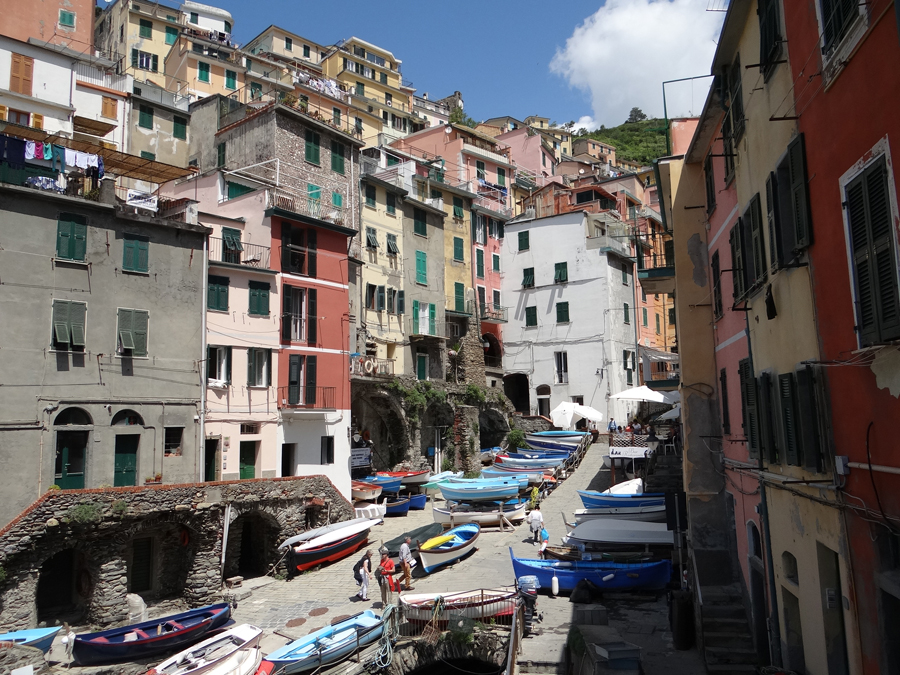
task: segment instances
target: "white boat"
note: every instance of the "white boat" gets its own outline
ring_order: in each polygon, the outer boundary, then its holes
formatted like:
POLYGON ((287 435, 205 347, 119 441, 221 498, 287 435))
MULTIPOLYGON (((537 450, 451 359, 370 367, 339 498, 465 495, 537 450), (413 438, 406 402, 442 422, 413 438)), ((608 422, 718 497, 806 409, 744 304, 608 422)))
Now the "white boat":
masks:
POLYGON ((563 538, 563 544, 573 546, 596 544, 639 545, 659 545, 670 546, 674 545, 674 533, 667 529, 666 523, 659 523, 636 521, 626 521, 607 519, 593 519, 580 523, 563 538))
MULTIPOLYGON (((315 538, 300 542, 295 547, 295 552, 300 552, 340 541, 344 539, 367 530, 377 524, 382 522, 382 518, 365 518, 350 520, 344 527, 333 530, 315 538)), ((281 545, 291 545, 289 540, 281 545)))
POLYGON ((369 518, 357 517, 357 518, 345 521, 335 523, 325 526, 308 530, 286 540, 280 544, 279 549, 284 549, 290 546, 322 536, 327 534, 362 522, 372 520, 369 518))
POLYGON ((359 501, 371 501, 375 500, 381 495, 383 488, 378 485, 355 480, 351 482, 351 495, 354 500, 359 501))
POLYGON ((205 640, 167 659, 149 671, 147 675, 196 675, 202 673, 209 675, 243 675, 254 672, 261 662, 262 657, 258 645, 262 635, 262 629, 249 624, 243 624, 205 640))
POLYGON ((542 472, 552 471, 564 463, 565 459, 522 459, 499 455, 495 460, 494 468, 500 468, 503 470, 515 470, 519 472, 529 472, 539 470, 542 472))
POLYGON ((603 455, 604 468, 610 468, 612 460, 622 460, 626 461, 643 460, 649 456, 650 452, 648 447, 640 446, 627 446, 623 447, 611 447, 608 454, 603 455))
POLYGON ((445 533, 420 544, 419 549, 419 555, 424 571, 429 574, 440 567, 452 563, 471 552, 474 548, 480 532, 480 526, 476 523, 467 523, 453 528, 445 533))
POLYGON ((500 524, 501 516, 512 522, 524 520, 526 513, 527 500, 523 500, 514 505, 505 505, 501 508, 500 503, 476 504, 453 502, 448 502, 449 507, 441 508, 435 505, 432 509, 434 521, 443 524, 457 525, 465 523, 477 523, 481 525, 500 524))
POLYGON ((506 587, 497 589, 484 589, 462 592, 405 593, 400 595, 400 607, 404 616, 408 621, 416 623, 426 623, 434 620, 442 627, 448 622, 448 613, 481 621, 489 619, 501 620, 504 618, 511 619, 516 607, 517 591, 515 587, 506 587), (442 607, 435 620, 434 609, 438 603, 442 607))
POLYGON ((602 494, 629 495, 640 495, 644 493, 643 480, 640 478, 636 478, 618 483, 603 491, 602 494))
POLYGON ((628 520, 652 522, 660 522, 665 520, 665 505, 656 506, 626 507, 616 507, 581 509, 575 510, 574 515, 576 524, 595 519, 603 519, 628 520))
POLYGON ((383 519, 386 514, 387 499, 380 504, 366 501, 362 501, 354 503, 355 514, 357 518, 374 519, 383 519))

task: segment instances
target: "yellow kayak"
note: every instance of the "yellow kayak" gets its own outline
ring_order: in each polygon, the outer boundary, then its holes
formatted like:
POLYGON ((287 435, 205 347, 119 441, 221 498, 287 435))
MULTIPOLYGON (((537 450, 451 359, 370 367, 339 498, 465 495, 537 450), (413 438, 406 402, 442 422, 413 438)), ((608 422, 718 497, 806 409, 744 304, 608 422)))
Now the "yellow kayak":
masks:
POLYGON ((435 537, 430 539, 420 546, 420 550, 429 550, 437 547, 453 539, 457 535, 453 534, 448 535, 443 535, 435 537))

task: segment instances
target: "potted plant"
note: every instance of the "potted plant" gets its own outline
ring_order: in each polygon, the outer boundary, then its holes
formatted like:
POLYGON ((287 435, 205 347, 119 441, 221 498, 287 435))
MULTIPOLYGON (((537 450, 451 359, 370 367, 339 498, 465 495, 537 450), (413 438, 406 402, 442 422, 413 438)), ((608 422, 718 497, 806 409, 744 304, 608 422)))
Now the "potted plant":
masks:
POLYGON ((160 484, 162 481, 162 477, 161 473, 157 473, 152 476, 148 476, 145 480, 145 484, 160 484))

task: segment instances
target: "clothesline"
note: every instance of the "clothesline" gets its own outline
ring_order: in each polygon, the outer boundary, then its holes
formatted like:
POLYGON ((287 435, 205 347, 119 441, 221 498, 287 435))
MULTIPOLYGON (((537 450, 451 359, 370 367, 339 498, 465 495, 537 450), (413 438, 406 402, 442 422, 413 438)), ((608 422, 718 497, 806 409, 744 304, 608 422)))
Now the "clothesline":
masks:
POLYGON ((95 154, 74 150, 58 145, 36 141, 24 140, 4 134, 0 134, 0 160, 6 161, 12 168, 25 169, 25 160, 32 160, 49 161, 51 170, 58 166, 60 172, 64 172, 66 167, 76 167, 86 171, 93 168, 97 169, 99 179, 104 176, 104 166, 102 158, 95 154))

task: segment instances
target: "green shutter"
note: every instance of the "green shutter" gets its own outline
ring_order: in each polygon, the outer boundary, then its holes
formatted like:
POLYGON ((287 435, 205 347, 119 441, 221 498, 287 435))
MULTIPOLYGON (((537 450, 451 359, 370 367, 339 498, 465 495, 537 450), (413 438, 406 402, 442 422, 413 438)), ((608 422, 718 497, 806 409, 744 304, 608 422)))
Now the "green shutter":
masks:
POLYGON ((375 186, 371 185, 367 185, 365 189, 365 204, 370 207, 375 208, 376 204, 377 196, 377 190, 375 186))
POLYGON ((134 345, 133 356, 147 356, 148 352, 148 334, 149 312, 142 310, 133 310, 133 333, 134 345))
POLYGON ((822 470, 817 408, 814 378, 812 368, 808 365, 796 371, 797 408, 799 428, 799 437, 802 447, 802 458, 804 467, 810 471, 817 473, 822 470))
POLYGON ((397 296, 397 314, 401 315, 405 313, 405 290, 399 290, 397 296))
POLYGON ((132 271, 136 270, 137 262, 137 243, 135 239, 127 237, 123 239, 123 270, 132 271))
POLYGON ((300 381, 302 366, 302 359, 305 358, 301 355, 291 354, 289 358, 288 389, 288 403, 291 405, 296 405, 300 403, 300 381))
POLYGON ((337 192, 332 192, 332 205, 336 208, 342 208, 343 200, 342 195, 337 192))
POLYGON ((459 261, 464 261, 464 240, 459 237, 454 237, 453 242, 454 260, 459 261))
POLYGON ((226 88, 231 89, 237 89, 236 80, 236 72, 231 70, 226 70, 225 74, 225 78, 226 82, 225 84, 226 88))
POLYGON ((484 265, 484 251, 481 249, 476 249, 476 276, 479 278, 484 278, 485 274, 484 265))
POLYGON ((530 307, 525 307, 525 323, 526 327, 532 327, 537 326, 537 310, 535 306, 530 307))
POLYGON ((758 459, 760 452, 756 380, 754 379, 749 359, 742 359, 739 364, 739 373, 743 415, 744 433, 747 439, 747 446, 750 458, 758 459))
POLYGON ((427 236, 427 224, 425 211, 421 209, 415 208, 413 213, 414 219, 414 233, 424 236, 427 236))
POLYGON ((257 380, 256 365, 256 360, 255 356, 256 348, 247 348, 247 362, 248 366, 247 373, 247 386, 254 386, 257 380))
POLYGON ((485 180, 486 176, 485 163, 479 160, 476 160, 476 168, 477 178, 481 180, 485 180))
POLYGON ((556 304, 557 319, 557 323, 565 323, 569 322, 569 307, 568 302, 560 302, 556 304))
POLYGON ((522 231, 518 233, 518 250, 521 251, 529 250, 530 243, 529 240, 529 231, 522 231))
POLYGON ((534 287, 535 280, 534 279, 534 268, 525 268, 523 272, 523 277, 522 286, 525 288, 530 288, 534 287))
POLYGON ((139 126, 143 128, 153 129, 154 109, 148 106, 141 105, 139 108, 139 126))
POLYGON ((731 249, 732 262, 733 294, 734 303, 740 301, 745 294, 743 258, 742 227, 742 219, 738 217, 738 222, 732 229, 729 237, 731 249))
POLYGON ((645 327, 649 326, 648 325, 648 312, 647 308, 642 308, 642 325, 645 327))
POLYGON ((399 254, 399 249, 397 245, 396 239, 396 235, 392 234, 387 234, 387 242, 388 254, 396 255, 399 254))
POLYGON ((72 231, 73 223, 66 220, 58 219, 57 238, 57 257, 71 260, 71 256, 73 235, 72 231))
POLYGON ((497 170, 497 181, 498 185, 502 186, 506 186, 506 180, 505 169, 498 167, 497 170))
POLYGON ((386 210, 388 214, 396 214, 396 196, 390 193, 386 193, 386 210))
POLYGON ((178 28, 170 26, 166 26, 166 30, 165 43, 168 45, 174 44, 177 40, 178 36, 178 28))
POLYGON ((317 310, 317 289, 307 289, 307 345, 315 345, 318 343, 317 336, 318 317, 317 310))
POLYGON ((455 282, 454 287, 454 307, 456 312, 460 313, 464 313, 465 309, 465 286, 463 283, 455 282))
POLYGON ((146 238, 129 235, 125 235, 123 242, 123 270, 135 272, 149 272, 149 243, 146 238))
POLYGON ((249 281, 249 315, 269 316, 269 306, 270 284, 262 282, 249 281))
POLYGON ((208 292, 207 305, 208 309, 220 311, 228 311, 228 298, 229 278, 211 275, 208 275, 208 292))
POLYGON ((139 64, 139 50, 136 48, 132 48, 131 53, 131 68, 138 68, 139 64))
POLYGON ((223 142, 217 145, 217 167, 224 167, 226 163, 226 144, 223 142))
POLYGON ((624 323, 628 324, 629 322, 630 324, 630 309, 628 304, 624 302, 624 323))
POLYGON ((331 146, 331 166, 332 170, 343 175, 345 171, 344 152, 344 145, 336 141, 332 141, 331 146))
POLYGON ((454 196, 453 199, 453 213, 454 217, 460 219, 464 218, 463 206, 463 202, 462 198, 454 196))
POLYGON ((151 20, 141 19, 139 21, 139 38, 152 38, 152 28, 153 24, 151 20))
POLYGON ((199 81, 206 83, 210 83, 210 65, 205 62, 199 62, 198 67, 199 71, 198 76, 199 81))
POLYGON ((319 134, 308 128, 305 133, 305 160, 315 164, 320 164, 320 139, 319 134))
POLYGON ((812 244, 812 234, 810 218, 805 157, 804 137, 801 133, 789 143, 787 151, 790 174, 790 192, 796 247, 801 250, 812 244))
POLYGON ((425 252, 421 251, 416 251, 416 283, 427 285, 427 256, 425 252))
POLYGON ((782 421, 783 441, 787 463, 791 465, 799 465, 800 461, 797 434, 797 417, 793 390, 794 386, 792 373, 778 375, 779 395, 782 421))
POLYGON ((120 352, 134 349, 133 324, 133 317, 134 311, 127 309, 119 309, 117 315, 117 335, 120 352))
POLYGON ((62 349, 68 349, 71 337, 70 332, 70 307, 71 303, 67 301, 54 300, 52 307, 53 340, 55 348, 62 349))
POLYGON ((567 265, 566 261, 561 263, 555 263, 555 274, 554 279, 555 283, 563 283, 567 282, 568 278, 567 273, 567 265))
POLYGON ((436 305, 430 302, 429 307, 429 335, 436 335, 436 305))
POLYGON ((386 302, 386 290, 385 286, 381 285, 376 287, 376 311, 384 311, 386 302))
POLYGON ((69 309, 70 337, 70 345, 73 347, 85 347, 86 341, 85 323, 86 309, 86 304, 78 302, 69 302, 69 309))
POLYGON ((660 334, 661 330, 661 323, 660 316, 658 313, 655 315, 656 329, 656 334, 660 334))
POLYGON ((86 252, 86 237, 87 229, 86 220, 81 216, 74 214, 64 214, 59 215, 57 235, 57 257, 72 260, 85 260, 86 252))
POLYGON ((173 133, 174 137, 182 140, 186 140, 187 134, 187 119, 179 116, 174 116, 173 133))
POLYGON ((415 335, 419 334, 419 300, 413 300, 412 315, 412 324, 410 334, 415 335))
POLYGON ((760 200, 760 196, 758 192, 751 200, 749 209, 750 215, 750 235, 752 250, 752 261, 755 283, 758 284, 765 280, 767 274, 766 257, 764 241, 762 216, 760 200))
POLYGON ((500 272, 500 256, 496 254, 492 254, 492 270, 496 272, 500 272))

